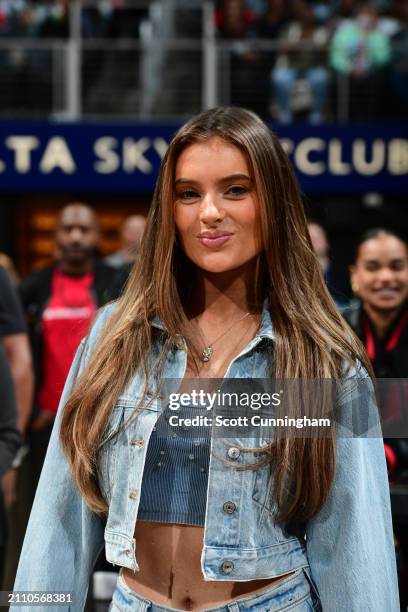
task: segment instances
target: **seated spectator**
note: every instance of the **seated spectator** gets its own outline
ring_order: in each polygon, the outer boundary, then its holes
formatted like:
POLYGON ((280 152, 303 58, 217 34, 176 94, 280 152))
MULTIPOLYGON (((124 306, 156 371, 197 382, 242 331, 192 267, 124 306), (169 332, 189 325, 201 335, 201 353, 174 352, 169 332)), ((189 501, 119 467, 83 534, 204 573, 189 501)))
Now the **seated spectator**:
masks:
POLYGON ((39 35, 44 38, 65 38, 68 36, 69 28, 69 21, 68 14, 69 6, 67 0, 58 0, 47 12, 44 16, 44 20, 39 27, 39 35))
POLYGON ((249 108, 264 116, 267 111, 267 101, 268 95, 267 76, 268 72, 265 67, 262 54, 254 49, 253 44, 248 43, 249 38, 256 41, 259 15, 254 11, 246 7, 244 0, 224 0, 221 6, 216 12, 215 19, 221 36, 234 42, 232 49, 227 51, 230 55, 229 74, 223 76, 229 80, 229 98, 228 103, 249 108))
POLYGON ((388 65, 391 58, 390 42, 388 37, 380 28, 378 24, 378 14, 375 5, 370 2, 359 2, 356 7, 354 18, 340 23, 335 32, 332 41, 330 51, 330 65, 336 73, 350 79, 349 114, 351 119, 358 120, 372 119, 378 116, 381 109, 382 98, 381 94, 384 82, 384 70, 388 65))
POLYGON ((289 14, 288 3, 283 0, 269 0, 267 4, 267 9, 265 14, 259 19, 257 27, 258 36, 261 38, 270 39, 272 40, 277 39, 282 29, 287 23, 289 14))
POLYGON ((336 2, 333 0, 317 0, 312 2, 312 6, 315 17, 318 23, 325 23, 332 18, 335 12, 336 6, 336 2))
POLYGON ((396 18, 397 26, 396 30, 391 39, 392 57, 390 73, 392 90, 394 97, 394 111, 402 118, 406 118, 406 110, 408 106, 408 0, 395 0, 393 7, 394 17, 396 18))
POLYGON ((312 6, 305 0, 295 0, 293 7, 293 14, 296 20, 291 23, 280 33, 281 51, 271 75, 274 94, 278 109, 277 113, 279 121, 289 124, 293 118, 293 110, 294 102, 292 98, 295 90, 295 86, 301 78, 306 82, 309 89, 305 94, 309 99, 305 104, 309 105, 309 114, 308 118, 311 123, 318 123, 322 121, 326 101, 329 78, 329 73, 325 66, 325 51, 328 41, 328 31, 326 27, 317 26, 312 6))

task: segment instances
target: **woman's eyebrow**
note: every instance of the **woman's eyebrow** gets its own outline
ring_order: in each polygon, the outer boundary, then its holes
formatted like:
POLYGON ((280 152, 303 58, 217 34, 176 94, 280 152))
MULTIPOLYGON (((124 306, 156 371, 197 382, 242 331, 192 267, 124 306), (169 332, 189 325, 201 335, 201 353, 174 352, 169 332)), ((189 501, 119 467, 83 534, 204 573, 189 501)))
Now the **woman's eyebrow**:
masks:
POLYGON ((245 174, 240 173, 236 173, 222 178, 219 182, 225 182, 233 180, 245 180, 251 182, 253 182, 252 181, 251 177, 245 174))
MULTIPOLYGON (((405 261, 405 258, 401 257, 395 257, 389 261, 389 265, 390 264, 400 263, 405 261)), ((372 264, 371 263, 377 264, 379 263, 379 259, 375 259, 374 257, 369 258, 371 259, 366 259, 365 261, 366 265, 368 263, 372 264)))
MULTIPOLYGON (((252 181, 251 177, 245 174, 239 173, 234 174, 223 177, 218 180, 218 183, 224 183, 233 180, 244 180, 249 182, 253 182, 252 181)), ((175 181, 175 185, 182 184, 187 184, 185 183, 198 185, 201 183, 193 179, 184 178, 180 178, 175 181)))
POLYGON ((390 262, 390 264, 400 263, 404 263, 406 260, 406 258, 402 257, 395 257, 397 258, 393 258, 390 262))
POLYGON ((199 184, 199 182, 192 179, 184 178, 180 178, 175 181, 175 185, 182 184, 199 184))

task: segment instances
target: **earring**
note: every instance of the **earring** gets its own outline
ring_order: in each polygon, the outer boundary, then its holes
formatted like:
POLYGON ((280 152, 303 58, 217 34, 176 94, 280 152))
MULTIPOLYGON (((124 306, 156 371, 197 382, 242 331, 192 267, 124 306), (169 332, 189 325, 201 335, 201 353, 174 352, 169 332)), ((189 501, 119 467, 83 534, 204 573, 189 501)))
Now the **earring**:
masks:
POLYGON ((354 294, 358 294, 359 288, 359 287, 358 283, 354 282, 352 282, 351 285, 352 290, 354 294))

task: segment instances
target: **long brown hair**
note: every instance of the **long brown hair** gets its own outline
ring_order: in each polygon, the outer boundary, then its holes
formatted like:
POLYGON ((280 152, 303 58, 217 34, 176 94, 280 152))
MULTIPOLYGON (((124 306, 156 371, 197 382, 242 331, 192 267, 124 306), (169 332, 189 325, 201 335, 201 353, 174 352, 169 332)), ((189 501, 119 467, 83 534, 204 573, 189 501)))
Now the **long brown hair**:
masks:
MULTIPOLYGON (((239 148, 246 155, 260 204, 262 232, 264 244, 262 275, 276 336, 274 351, 274 376, 278 379, 340 379, 345 359, 354 364, 358 358, 371 371, 363 348, 339 314, 327 290, 310 241, 299 187, 290 163, 278 139, 254 113, 240 108, 214 108, 193 118, 178 131, 169 146, 161 166, 137 263, 134 267, 125 291, 111 314, 82 374, 64 408, 61 427, 61 441, 79 490, 92 510, 103 513, 108 509, 100 490, 96 475, 97 449, 111 411, 118 397, 137 369, 148 375, 148 358, 155 344, 151 321, 157 314, 165 326, 160 361, 164 362, 166 353, 181 333, 188 328, 184 292, 194 267, 177 244, 173 210, 175 165, 182 150, 188 145, 218 136, 239 148)), ((335 433, 330 437, 277 439, 271 447, 269 460, 274 462, 274 491, 277 507, 276 520, 305 520, 316 514, 325 502, 334 476, 335 464, 335 433)), ((188 348, 194 345, 187 340, 188 348)))

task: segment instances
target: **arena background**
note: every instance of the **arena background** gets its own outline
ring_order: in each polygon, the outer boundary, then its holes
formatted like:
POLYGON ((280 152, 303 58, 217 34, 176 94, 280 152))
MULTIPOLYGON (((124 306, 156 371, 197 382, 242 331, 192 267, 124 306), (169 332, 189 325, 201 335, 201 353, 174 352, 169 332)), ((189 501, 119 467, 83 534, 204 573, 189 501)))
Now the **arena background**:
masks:
POLYGON ((336 62, 334 43, 338 30, 353 21, 357 3, 350 0, 281 1, 273 0, 222 0, 218 2, 190 0, 142 0, 58 1, 0 0, 0 251, 10 255, 22 277, 53 260, 53 233, 58 210, 66 203, 79 200, 91 204, 98 213, 102 229, 101 254, 105 255, 119 248, 118 228, 126 216, 135 212, 147 212, 160 160, 173 133, 184 120, 201 110, 219 105, 240 105, 257 111, 281 138, 299 175, 308 214, 326 228, 331 243, 332 281, 344 299, 352 297, 347 275, 354 242, 364 229, 375 226, 388 226, 407 236, 408 225, 407 192, 408 148, 407 140, 408 76, 407 0, 375 0, 371 3, 379 32, 389 53, 375 67, 356 49, 348 67, 336 62), (292 64, 301 65, 289 101, 292 117, 283 117, 274 80, 277 67, 292 64), (311 68, 318 66, 325 74, 325 92, 320 116, 313 115, 313 94, 304 63, 309 58, 311 68), (305 41, 299 35, 299 25, 305 23, 312 34, 305 41))
MULTIPOLYGON (((349 296, 347 272, 353 240, 366 227, 385 224, 406 232, 408 223, 405 201, 408 163, 405 116, 406 100, 397 97, 389 85, 393 75, 393 59, 403 55, 406 80, 406 11, 406 2, 376 2, 383 30, 389 34, 393 54, 381 77, 381 87, 374 92, 379 102, 371 105, 373 91, 354 88, 350 75, 336 72, 330 65, 330 40, 342 20, 350 19, 353 2, 311 2, 319 27, 328 29, 327 45, 321 51, 330 79, 321 125, 307 124, 307 101, 297 96, 294 122, 288 126, 277 121, 271 74, 283 41, 269 21, 268 10, 284 23, 290 20, 290 3, 260 1, 240 2, 155 1, 37 2, 18 0, 0 2, 0 41, 2 69, 0 73, 0 250, 11 255, 23 275, 49 261, 52 253, 52 231, 57 209, 74 198, 89 201, 100 213, 103 231, 102 250, 105 254, 118 248, 117 228, 124 216, 134 211, 147 210, 160 158, 172 133, 183 120, 202 109, 221 104, 239 104, 259 111, 284 141, 298 171, 310 215, 322 222, 328 231, 332 248, 332 272, 340 289, 349 296)), ((314 43, 300 42, 290 50, 294 55, 308 50, 314 43)))

